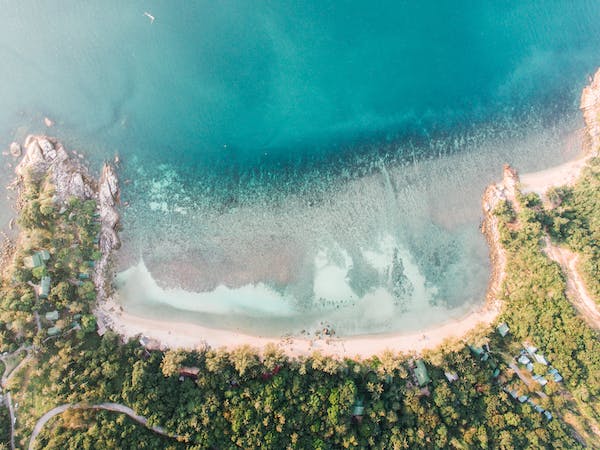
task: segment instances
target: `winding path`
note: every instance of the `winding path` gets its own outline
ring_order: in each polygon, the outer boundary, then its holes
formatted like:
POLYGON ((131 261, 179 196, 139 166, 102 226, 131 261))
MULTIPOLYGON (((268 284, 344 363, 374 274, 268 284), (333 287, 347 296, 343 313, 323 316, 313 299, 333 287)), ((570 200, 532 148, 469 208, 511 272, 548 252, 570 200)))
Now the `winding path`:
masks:
MULTIPOLYGON (((0 385, 3 392, 11 376, 15 373, 29 360, 32 355, 31 351, 33 347, 25 346, 21 346, 20 348, 10 354, 0 357, 0 360, 5 364, 5 369, 0 380, 0 385), (9 371, 8 366, 6 363, 6 359, 15 355, 25 350, 27 353, 25 357, 13 368, 9 371)), ((15 415, 10 391, 6 391, 5 396, 5 403, 8 409, 10 418, 10 438, 11 450, 15 449, 14 437, 15 433, 14 428, 16 421, 16 417, 15 415)))
POLYGON ((160 427, 156 426, 149 426, 145 417, 139 415, 132 409, 124 405, 117 403, 103 403, 92 405, 87 405, 80 402, 75 404, 64 404, 56 407, 47 412, 39 419, 34 428, 29 441, 28 449, 33 450, 35 447, 35 440, 47 422, 52 418, 64 412, 69 409, 86 409, 105 410, 124 414, 156 433, 169 438, 177 439, 182 436, 170 434, 160 427))
POLYGON ((554 245, 546 237, 546 246, 544 250, 547 256, 556 262, 560 265, 567 279, 567 297, 588 323, 593 327, 600 330, 600 311, 598 305, 586 289, 585 284, 577 269, 577 264, 579 259, 579 255, 565 248, 554 245))

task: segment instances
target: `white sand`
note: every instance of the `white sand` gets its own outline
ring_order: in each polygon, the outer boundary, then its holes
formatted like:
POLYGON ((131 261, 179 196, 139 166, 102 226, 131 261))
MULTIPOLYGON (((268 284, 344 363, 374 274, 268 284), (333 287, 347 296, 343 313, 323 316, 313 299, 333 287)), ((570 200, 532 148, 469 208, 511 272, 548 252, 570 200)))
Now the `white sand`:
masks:
POLYGON ((542 196, 552 187, 571 185, 578 179, 582 170, 588 163, 590 156, 587 155, 552 168, 547 169, 542 171, 524 174, 520 176, 521 186, 521 190, 525 193, 534 192, 542 196))
MULTIPOLYGON (((272 338, 249 335, 227 330, 204 327, 190 323, 166 321, 144 318, 124 312, 120 306, 110 301, 98 306, 97 313, 101 329, 106 325, 122 336, 131 337, 142 335, 159 341, 162 348, 181 348, 190 349, 207 347, 232 349, 246 344, 261 350, 268 344, 275 344, 291 357, 310 354, 315 351, 338 358, 349 357, 367 358, 382 353, 387 350, 406 353, 417 352, 438 347, 446 341, 459 340, 472 330, 479 326, 488 326, 496 320, 500 310, 498 302, 493 300, 481 309, 472 311, 462 318, 454 319, 431 329, 409 334, 372 335, 356 337, 311 339, 307 337, 294 337, 272 338)), ((550 187, 571 184, 577 179, 588 158, 580 158, 543 171, 521 175, 522 189, 527 192, 545 193, 550 187)))
POLYGON ((205 347, 233 349, 245 344, 262 350, 267 344, 275 344, 290 356, 308 355, 317 350, 323 354, 338 357, 356 357, 367 358, 373 355, 382 353, 386 350, 397 352, 418 352, 438 346, 447 340, 464 336, 468 331, 478 326, 492 323, 500 312, 495 308, 486 308, 470 313, 462 319, 454 320, 432 329, 410 334, 377 335, 343 338, 329 338, 313 339, 298 337, 273 338, 254 336, 226 330, 209 328, 189 323, 164 321, 139 317, 120 310, 119 306, 109 302, 100 309, 99 314, 106 315, 107 326, 122 336, 129 337, 142 335, 159 341, 164 348, 179 348, 192 349, 205 347))

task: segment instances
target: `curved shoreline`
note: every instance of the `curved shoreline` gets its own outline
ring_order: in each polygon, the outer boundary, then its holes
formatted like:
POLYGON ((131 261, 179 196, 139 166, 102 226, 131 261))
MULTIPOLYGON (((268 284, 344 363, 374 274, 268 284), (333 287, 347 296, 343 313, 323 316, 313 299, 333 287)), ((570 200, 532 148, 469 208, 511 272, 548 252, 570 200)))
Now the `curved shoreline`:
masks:
MULTIPOLYGON (((406 353, 419 352, 436 348, 448 341, 459 340, 472 330, 480 326, 489 326, 495 322, 502 308, 498 298, 503 280, 506 261, 505 253, 499 242, 498 222, 492 211, 500 200, 514 200, 519 177, 511 167, 505 165, 503 181, 490 185, 484 193, 482 204, 484 215, 482 230, 490 248, 491 274, 484 306, 468 313, 461 318, 453 319, 418 332, 370 335, 342 338, 332 337, 310 338, 285 336, 280 338, 251 335, 225 329, 209 328, 191 323, 150 319, 123 311, 120 305, 111 299, 101 303, 95 310, 103 333, 103 326, 126 338, 144 336, 147 347, 166 349, 224 348, 229 350, 246 345, 262 350, 268 345, 275 345, 290 357, 306 356, 316 351, 324 355, 340 358, 356 357, 367 358, 389 351, 406 353)), ((590 156, 588 152, 584 152, 584 156, 580 155, 574 160, 539 172, 522 174, 521 184, 526 192, 545 192, 549 187, 569 184, 576 180, 590 156)))
POLYGON ((236 347, 247 345, 260 349, 268 345, 276 345, 287 355, 293 357, 308 355, 315 351, 338 358, 355 357, 367 358, 388 351, 408 353, 434 349, 446 342, 460 339, 478 326, 489 326, 495 322, 501 311, 499 296, 505 275, 506 255, 500 243, 498 220, 492 213, 499 201, 506 200, 514 202, 518 186, 525 192, 535 192, 542 195, 551 187, 571 184, 578 179, 589 158, 595 156, 600 140, 600 130, 596 118, 600 111, 600 70, 598 70, 590 84, 582 91, 581 104, 585 126, 586 137, 581 153, 575 159, 554 167, 537 172, 523 174, 520 180, 516 171, 505 164, 502 182, 490 184, 482 197, 483 220, 482 229, 488 243, 491 263, 491 272, 484 306, 457 319, 415 333, 403 334, 371 335, 343 338, 322 337, 311 339, 299 337, 268 338, 221 329, 214 329, 190 323, 143 318, 123 311, 121 307, 111 299, 99 304, 96 310, 101 334, 106 326, 125 338, 140 336, 147 338, 143 341, 148 348, 224 348, 230 350, 236 347))

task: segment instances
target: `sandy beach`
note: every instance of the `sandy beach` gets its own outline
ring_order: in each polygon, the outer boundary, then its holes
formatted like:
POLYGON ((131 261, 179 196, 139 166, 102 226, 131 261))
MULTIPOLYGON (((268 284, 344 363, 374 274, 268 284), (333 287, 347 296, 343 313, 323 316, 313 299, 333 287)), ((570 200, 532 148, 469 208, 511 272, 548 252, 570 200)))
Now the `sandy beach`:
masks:
POLYGON ((550 188, 560 186, 571 185, 577 180, 582 170, 587 164, 591 156, 586 155, 552 168, 536 172, 523 174, 520 176, 521 186, 521 190, 525 193, 534 192, 542 197, 550 188))
MULTIPOLYGON (((435 348, 447 341, 455 341, 465 336, 469 331, 481 326, 487 326, 495 321, 500 311, 500 303, 494 298, 482 308, 472 310, 462 317, 452 318, 440 325, 407 334, 403 333, 372 335, 342 338, 323 336, 319 337, 287 336, 278 338, 255 336, 228 330, 205 327, 191 323, 150 319, 128 313, 112 300, 105 301, 96 311, 101 330, 108 328, 126 338, 144 336, 154 341, 150 346, 173 349, 224 348, 230 350, 245 344, 261 350, 268 344, 274 344, 290 357, 305 356, 317 351, 324 355, 340 358, 367 358, 387 351, 407 353, 422 351, 435 348)), ((497 278, 492 282, 499 286, 503 279, 497 278)))
POLYGON ((115 304, 107 301, 97 313, 106 320, 110 329, 125 337, 145 336, 160 343, 161 348, 175 348, 194 349, 207 347, 232 349, 244 345, 262 349, 268 344, 274 344, 291 357, 307 355, 317 351, 325 355, 341 358, 366 358, 382 353, 387 350, 406 353, 417 352, 436 347, 448 340, 457 339, 479 325, 486 325, 493 322, 499 313, 499 309, 487 307, 468 313, 464 318, 450 321, 431 329, 409 334, 373 335, 346 338, 324 337, 311 339, 307 337, 290 337, 274 338, 255 336, 222 329, 213 329, 189 323, 163 321, 136 316, 123 311, 115 304))

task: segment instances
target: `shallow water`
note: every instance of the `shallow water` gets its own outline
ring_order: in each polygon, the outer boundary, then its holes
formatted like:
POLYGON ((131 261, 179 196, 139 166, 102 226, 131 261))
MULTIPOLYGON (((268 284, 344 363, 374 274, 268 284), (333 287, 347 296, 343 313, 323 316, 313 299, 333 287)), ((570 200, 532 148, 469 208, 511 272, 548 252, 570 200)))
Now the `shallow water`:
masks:
POLYGON ((67 1, 58 4, 25 0, 18 2, 0 1, 0 55, 4 69, 0 85, 0 145, 43 130, 42 119, 47 115, 58 123, 50 132, 97 163, 118 153, 122 159, 123 198, 132 204, 124 212, 124 247, 120 254, 121 273, 118 279, 122 303, 131 311, 161 317, 183 317, 205 324, 274 335, 318 327, 323 320, 344 334, 416 329, 482 303, 488 275, 487 250, 478 229, 480 197, 485 185, 498 177, 502 163, 509 161, 523 170, 545 168, 572 155, 577 149, 568 136, 581 126, 577 105, 581 88, 600 61, 600 5, 597 1, 525 3, 390 2, 288 1, 242 2, 105 1, 95 4, 67 1), (157 17, 152 25, 143 11, 157 17))

